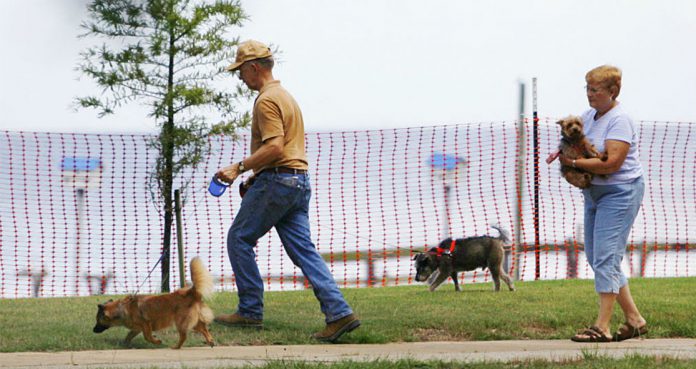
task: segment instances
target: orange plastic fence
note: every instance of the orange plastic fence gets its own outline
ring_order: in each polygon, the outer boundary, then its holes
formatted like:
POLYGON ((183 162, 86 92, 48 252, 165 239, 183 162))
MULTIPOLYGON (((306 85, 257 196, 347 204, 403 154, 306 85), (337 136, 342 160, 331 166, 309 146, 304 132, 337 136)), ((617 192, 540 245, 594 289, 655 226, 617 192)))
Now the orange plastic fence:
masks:
MULTIPOLYGON (((507 266, 520 280, 535 280, 537 251, 541 279, 592 278, 582 250, 582 193, 562 180, 557 163, 540 165, 539 193, 539 249, 535 250, 534 228, 531 121, 518 130, 518 122, 510 121, 399 129, 314 133, 306 134, 313 193, 310 214, 313 239, 341 287, 370 287, 414 284, 413 253, 430 248, 446 237, 464 237, 498 233, 489 226, 496 223, 511 233, 507 266)), ((151 137, 142 135, 68 134, 0 131, 0 294, 2 298, 157 292, 161 283, 159 270, 144 280, 161 255, 164 217, 148 176, 158 154, 146 144, 151 137)), ((696 238, 695 169, 696 149, 690 143, 696 132, 696 124, 679 122, 639 122, 641 157, 647 184, 644 203, 629 240, 623 269, 630 276, 696 276, 696 238)), ((218 168, 248 155, 248 135, 236 142, 226 137, 210 137, 211 152, 204 162, 177 178, 177 187, 182 188, 185 260, 200 255, 216 278, 220 290, 235 290, 234 278, 226 252, 226 234, 241 201, 234 189, 218 199, 207 194, 208 181, 218 168)), ((285 254, 273 230, 259 241, 256 251, 259 266, 268 290, 294 290, 308 287, 300 272, 285 254)), ((558 145, 559 129, 552 118, 539 121, 541 160, 558 145)), ((460 274, 461 283, 491 282, 487 271, 480 270, 460 274)), ((176 247, 172 247, 171 287, 179 286, 176 247)), ((177 236, 173 228, 173 246, 177 236)))

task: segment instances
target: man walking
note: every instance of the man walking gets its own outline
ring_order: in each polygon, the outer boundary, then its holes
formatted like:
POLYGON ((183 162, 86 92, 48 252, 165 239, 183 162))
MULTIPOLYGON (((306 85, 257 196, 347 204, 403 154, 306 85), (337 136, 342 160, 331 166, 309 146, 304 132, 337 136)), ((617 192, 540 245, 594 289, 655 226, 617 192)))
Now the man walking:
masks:
POLYGON ((335 342, 340 336, 357 328, 360 323, 338 288, 329 270, 313 244, 310 234, 308 211, 311 192, 305 148, 303 118, 298 104, 273 76, 274 59, 270 48, 260 42, 251 40, 241 43, 238 47, 235 63, 226 69, 233 72, 252 90, 258 91, 253 110, 251 133, 251 155, 238 162, 222 168, 216 174, 221 180, 231 183, 243 172, 251 169, 255 173, 243 186, 247 189, 238 212, 228 233, 227 243, 228 253, 236 279, 239 301, 237 313, 217 316, 214 321, 230 326, 245 327, 261 327, 263 319, 263 282, 258 269, 253 248, 259 239, 274 226, 286 251, 295 265, 299 267, 311 284, 315 295, 325 316, 326 326, 322 331, 312 334, 314 338, 323 341, 335 342))

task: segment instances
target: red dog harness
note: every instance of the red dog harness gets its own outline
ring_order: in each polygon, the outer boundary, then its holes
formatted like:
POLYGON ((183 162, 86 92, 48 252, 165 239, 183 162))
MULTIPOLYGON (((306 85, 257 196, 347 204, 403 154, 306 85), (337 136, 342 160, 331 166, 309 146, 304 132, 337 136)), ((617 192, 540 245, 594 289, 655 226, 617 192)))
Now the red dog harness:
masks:
POLYGON ((445 254, 451 254, 453 253, 455 249, 456 241, 455 239, 452 239, 451 244, 449 250, 446 249, 439 246, 437 248, 437 255, 438 257, 442 256, 443 252, 445 254))

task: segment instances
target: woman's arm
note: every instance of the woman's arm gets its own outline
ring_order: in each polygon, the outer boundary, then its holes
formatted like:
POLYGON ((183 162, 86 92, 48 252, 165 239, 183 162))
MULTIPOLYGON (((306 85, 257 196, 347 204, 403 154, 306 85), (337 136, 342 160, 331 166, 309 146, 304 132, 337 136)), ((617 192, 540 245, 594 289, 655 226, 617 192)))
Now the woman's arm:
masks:
MULTIPOLYGON (((603 161, 599 158, 575 159, 575 167, 596 174, 611 174, 619 170, 623 164, 627 156, 630 146, 627 142, 616 140, 605 140, 605 149, 608 157, 606 161, 603 161)), ((573 161, 561 155, 560 158, 562 165, 573 166, 573 161)))

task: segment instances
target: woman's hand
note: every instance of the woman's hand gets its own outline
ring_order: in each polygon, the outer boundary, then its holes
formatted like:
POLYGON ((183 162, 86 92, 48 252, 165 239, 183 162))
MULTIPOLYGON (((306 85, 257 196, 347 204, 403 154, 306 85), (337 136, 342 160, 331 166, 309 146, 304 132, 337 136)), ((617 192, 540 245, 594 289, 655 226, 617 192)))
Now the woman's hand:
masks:
POLYGON ((569 158, 561 154, 560 156, 559 154, 559 160, 561 164, 561 165, 575 167, 574 162, 575 160, 569 158))
POLYGON ((546 162, 547 164, 551 164, 555 159, 559 157, 560 153, 560 151, 558 150, 554 152, 553 152, 547 157, 546 162))

